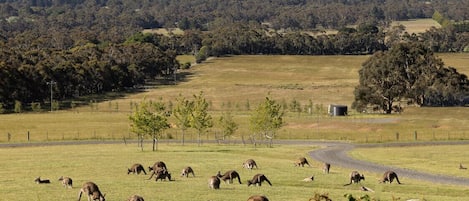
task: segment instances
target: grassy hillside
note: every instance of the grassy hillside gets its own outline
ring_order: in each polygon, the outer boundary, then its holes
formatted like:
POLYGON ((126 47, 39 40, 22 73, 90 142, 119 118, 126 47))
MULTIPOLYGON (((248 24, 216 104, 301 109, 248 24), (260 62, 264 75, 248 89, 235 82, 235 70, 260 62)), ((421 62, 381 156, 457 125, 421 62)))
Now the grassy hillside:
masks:
MULTIPOLYGON (((139 94, 131 94, 124 97, 74 109, 54 112, 0 115, 0 141, 5 143, 8 139, 12 142, 26 141, 28 136, 30 141, 88 139, 92 138, 117 139, 136 137, 129 131, 129 122, 130 107, 141 101, 144 97, 155 100, 160 98, 169 105, 176 103, 175 98, 182 95, 188 98, 203 91, 210 105, 210 112, 216 121, 222 111, 231 111, 239 125, 239 129, 232 138, 239 140, 250 134, 249 127, 249 116, 258 103, 268 95, 287 107, 293 100, 299 101, 305 107, 310 100, 313 104, 312 113, 303 112, 299 113, 288 112, 285 119, 286 125, 279 131, 278 138, 351 140, 361 142, 397 140, 397 132, 400 140, 421 140, 452 139, 469 139, 467 119, 469 108, 465 107, 437 108, 421 108, 407 107, 402 114, 385 115, 357 113, 350 109, 348 117, 330 117, 325 112, 328 104, 341 104, 350 105, 353 100, 353 90, 358 81, 357 71, 368 56, 234 56, 213 59, 182 72, 181 82, 176 85, 156 85, 139 94)), ((440 56, 448 65, 455 66, 460 72, 469 73, 468 54, 444 54, 440 56)), ((173 127, 166 132, 171 138, 180 139, 180 131, 173 127)), ((215 121, 215 125, 204 138, 213 139, 215 134, 220 131, 215 121)), ((189 139, 196 137, 194 130, 189 130, 189 139)))

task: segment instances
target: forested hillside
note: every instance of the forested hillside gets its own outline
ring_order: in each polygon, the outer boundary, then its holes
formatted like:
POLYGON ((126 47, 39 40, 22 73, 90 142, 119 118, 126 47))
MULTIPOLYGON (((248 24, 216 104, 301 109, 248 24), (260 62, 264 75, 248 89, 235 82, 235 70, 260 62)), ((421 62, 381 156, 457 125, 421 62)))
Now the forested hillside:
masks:
POLYGON ((410 0, 405 1, 393 0, 272 0, 268 1, 248 0, 145 0, 138 1, 124 0, 0 0, 0 111, 11 110, 18 105, 42 105, 49 100, 49 89, 53 91, 57 100, 64 100, 92 94, 124 90, 143 85, 146 81, 161 77, 171 79, 181 65, 175 60, 177 54, 194 54, 199 62, 210 56, 219 56, 229 54, 281 54, 302 55, 369 54, 386 49, 401 41, 420 42, 434 52, 456 52, 469 51, 469 34, 465 28, 469 14, 469 0, 441 0, 432 1, 410 0), (415 18, 433 18, 442 24, 444 28, 434 28, 422 34, 408 34, 403 26, 391 27, 391 21, 412 19, 415 18), (142 30, 156 28, 181 28, 185 33, 164 35, 148 33, 143 34, 142 30), (337 29, 337 34, 324 34, 326 29, 337 29))

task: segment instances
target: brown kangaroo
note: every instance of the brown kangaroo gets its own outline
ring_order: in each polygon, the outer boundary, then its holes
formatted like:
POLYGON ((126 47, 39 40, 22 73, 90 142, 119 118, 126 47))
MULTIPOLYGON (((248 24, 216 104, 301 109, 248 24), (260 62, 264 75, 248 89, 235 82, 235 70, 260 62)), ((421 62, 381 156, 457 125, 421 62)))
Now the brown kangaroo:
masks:
POLYGON ((153 166, 148 167, 149 171, 150 172, 154 170, 157 170, 159 168, 168 170, 167 169, 166 164, 162 161, 158 161, 156 162, 155 162, 153 166))
POLYGON ((252 185, 256 185, 261 186, 262 182, 266 181, 271 187, 272 185, 271 183, 264 174, 257 174, 255 175, 254 175, 252 179, 247 181, 248 182, 248 186, 252 185))
POLYGON ((328 163, 324 163, 323 168, 324 173, 329 174, 330 169, 331 165, 328 163))
POLYGON ((138 195, 133 195, 126 201, 144 201, 144 198, 138 195))
POLYGON ((221 182, 219 178, 217 177, 219 176, 211 176, 208 181, 209 188, 216 189, 220 189, 220 184, 221 182))
POLYGON ((156 171, 154 171, 155 179, 155 181, 158 181, 159 178, 161 181, 164 180, 169 179, 167 180, 172 181, 170 172, 169 172, 165 169, 159 169, 156 171))
POLYGON ((50 180, 49 179, 41 180, 40 177, 37 177, 34 181, 36 182, 34 183, 41 184, 50 184, 50 180))
POLYGON ((256 163, 253 159, 250 159, 246 160, 243 164, 243 166, 244 168, 252 170, 255 166, 256 169, 258 169, 258 167, 256 163))
POLYGON ((130 169, 129 167, 128 170, 128 174, 132 173, 133 174, 140 174, 142 171, 145 175, 147 174, 145 170, 144 171, 144 167, 140 164, 136 163, 137 164, 133 164, 130 169))
POLYGON ((382 179, 381 179, 380 183, 385 183, 387 182, 392 183, 395 178, 398 184, 401 184, 396 173, 393 171, 386 171, 383 175, 382 179))
POLYGON ((182 169, 181 173, 181 177, 184 177, 182 176, 188 177, 189 173, 190 174, 194 175, 192 176, 195 177, 195 174, 193 170, 189 165, 188 167, 187 167, 183 169, 182 169))
POLYGON ((81 197, 83 193, 88 196, 88 201, 94 200, 105 201, 105 195, 101 193, 101 192, 96 184, 92 182, 85 182, 80 190, 78 198, 78 201, 80 201, 81 197))
POLYGON ((218 177, 226 183, 227 181, 228 179, 229 181, 229 183, 233 183, 233 179, 238 179, 239 184, 242 184, 240 177, 240 176, 235 170, 231 170, 226 172, 222 175, 221 176, 220 171, 218 171, 217 176, 218 177))
POLYGON ((66 188, 72 188, 73 181, 72 180, 70 177, 64 177, 62 176, 57 180, 61 181, 62 185, 66 188))
POLYGON ((250 196, 247 201, 269 201, 267 197, 262 195, 252 195, 254 196, 250 196))
POLYGON ((304 167, 304 165, 309 165, 307 166, 311 167, 306 158, 305 157, 301 157, 295 162, 295 166, 296 166, 300 167, 298 166, 304 167))
POLYGON ((350 174, 350 183, 349 183, 345 185, 349 185, 353 183, 358 183, 362 180, 365 180, 365 178, 363 174, 359 174, 359 172, 357 171, 352 171, 350 174))

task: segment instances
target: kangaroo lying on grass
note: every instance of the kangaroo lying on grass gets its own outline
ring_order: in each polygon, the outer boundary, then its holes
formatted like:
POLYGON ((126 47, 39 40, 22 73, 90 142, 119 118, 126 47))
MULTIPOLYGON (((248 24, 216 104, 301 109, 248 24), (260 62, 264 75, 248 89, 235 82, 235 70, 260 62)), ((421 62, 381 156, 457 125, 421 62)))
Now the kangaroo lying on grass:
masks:
POLYGON ((385 183, 387 182, 392 183, 395 178, 398 184, 401 184, 396 173, 393 171, 386 171, 383 175, 382 179, 381 179, 380 183, 385 183))
POLYGON ((193 170, 189 165, 188 167, 187 167, 183 169, 182 169, 181 173, 181 177, 184 177, 182 176, 188 177, 189 173, 190 174, 194 175, 192 176, 195 177, 195 174, 193 170))
POLYGON ((228 179, 230 184, 233 183, 233 179, 238 179, 239 184, 242 184, 240 177, 240 176, 235 170, 231 170, 226 172, 222 175, 221 176, 220 171, 218 171, 217 176, 218 177, 226 183, 228 179))
POLYGON ((218 176, 211 176, 208 181, 209 188, 215 189, 219 189, 220 188, 220 184, 221 182, 218 176))
POLYGON ((41 184, 50 184, 50 180, 49 179, 41 180, 40 177, 37 177, 34 181, 36 182, 34 183, 41 184))
POLYGON ((250 159, 246 160, 243 164, 243 166, 244 168, 252 170, 255 166, 256 169, 258 169, 258 167, 256 163, 253 159, 250 159))
POLYGON ((252 195, 254 196, 250 196, 247 201, 269 201, 267 197, 262 195, 252 195))
POLYGON ((80 201, 82 194, 83 194, 87 195, 88 199, 88 201, 95 201, 93 200, 105 201, 105 195, 101 193, 101 192, 96 184, 92 182, 87 182, 83 184, 78 196, 78 201, 80 201))
POLYGON ((138 195, 133 195, 126 201, 144 201, 144 198, 138 195))
POLYGON ((72 188, 73 182, 71 178, 69 177, 65 177, 61 176, 58 180, 59 182, 60 180, 62 184, 65 188, 69 187, 67 188, 72 188))
POLYGON ((128 174, 132 173, 135 174, 140 174, 142 171, 145 175, 147 174, 145 170, 144 171, 144 167, 140 164, 136 163, 137 164, 133 164, 130 169, 129 167, 128 170, 128 174))
POLYGON ((257 174, 255 175, 254 175, 252 179, 247 181, 248 182, 248 186, 253 185, 261 186, 262 182, 266 181, 270 186, 272 186, 271 182, 268 179, 264 174, 257 174))
POLYGON ((365 180, 365 178, 363 174, 360 175, 358 171, 352 171, 350 174, 350 183, 344 185, 344 186, 349 185, 353 183, 358 183, 362 180, 365 180))
POLYGON ((309 165, 307 166, 311 167, 306 158, 305 157, 301 157, 296 161, 295 162, 295 166, 296 166, 300 167, 298 166, 304 167, 304 165, 309 165))

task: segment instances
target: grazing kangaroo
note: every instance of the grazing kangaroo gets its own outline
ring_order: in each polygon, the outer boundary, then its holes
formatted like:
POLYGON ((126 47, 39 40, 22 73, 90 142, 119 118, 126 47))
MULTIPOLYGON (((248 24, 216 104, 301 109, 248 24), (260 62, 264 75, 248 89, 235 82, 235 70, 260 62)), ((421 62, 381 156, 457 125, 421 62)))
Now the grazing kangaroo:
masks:
POLYGON ((233 179, 238 179, 239 184, 242 184, 240 177, 240 176, 235 170, 231 170, 226 172, 222 175, 221 176, 220 171, 218 171, 217 176, 218 177, 226 183, 228 179, 230 184, 233 183, 233 179))
POLYGON ((350 183, 343 185, 346 186, 344 185, 349 185, 353 183, 358 183, 362 180, 365 180, 365 178, 363 174, 360 175, 358 171, 352 171, 350 174, 350 183))
POLYGON ((132 173, 135 174, 140 174, 142 171, 145 175, 147 174, 145 170, 144 171, 144 167, 140 164, 136 163, 137 164, 133 164, 130 169, 129 167, 128 170, 128 174, 132 173))
POLYGON ((78 201, 80 201, 82 194, 83 194, 87 195, 88 199, 88 201, 97 200, 101 201, 105 201, 105 195, 101 193, 101 192, 96 184, 92 182, 87 182, 83 184, 81 189, 80 190, 78 198, 78 201))
POLYGON ((267 197, 262 195, 252 195, 254 196, 250 196, 247 201, 269 201, 267 197))
POLYGON ((158 179, 162 180, 160 181, 168 179, 169 181, 173 181, 171 180, 171 176, 170 172, 169 172, 165 169, 159 169, 156 171, 154 171, 155 179, 155 181, 158 181, 158 179))
POLYGON ((219 178, 217 177, 219 176, 211 176, 208 181, 209 188, 216 189, 220 189, 220 184, 221 182, 219 178))
POLYGON ((156 170, 160 168, 162 169, 166 169, 167 170, 166 164, 162 161, 158 161, 156 162, 155 162, 153 166, 148 167, 149 171, 150 172, 156 170))
POLYGON ((248 186, 252 185, 256 185, 261 186, 262 182, 266 181, 271 187, 272 185, 271 183, 264 174, 257 174, 255 175, 254 175, 252 179, 247 181, 248 182, 248 186))
POLYGON ((252 170, 255 166, 256 169, 258 169, 258 167, 256 163, 253 159, 250 159, 246 160, 243 164, 243 166, 244 168, 252 170))
POLYGON ((328 163, 324 163, 323 168, 323 172, 327 174, 329 174, 330 169, 331 165, 328 163))
POLYGON ((296 166, 300 167, 298 166, 304 167, 304 165, 307 165, 311 167, 306 158, 305 157, 301 157, 295 162, 295 166, 296 166))
POLYGON ((72 188, 73 182, 71 178, 69 177, 65 177, 61 176, 58 180, 59 182, 60 180, 62 184, 65 188, 69 187, 67 188, 72 188))
POLYGON ((182 176, 188 177, 189 173, 190 174, 194 175, 192 176, 195 177, 195 174, 193 170, 189 165, 188 167, 187 167, 183 169, 182 169, 181 173, 181 177, 184 177, 182 176))
POLYGON ((41 180, 40 177, 37 177, 34 181, 36 182, 34 183, 41 184, 49 184, 50 182, 50 180, 49 179, 41 180))
POLYGON ((126 201, 144 201, 144 198, 138 195, 133 195, 126 201))
POLYGON ((396 173, 393 171, 386 171, 383 175, 382 179, 381 179, 380 183, 385 183, 387 182, 392 183, 395 178, 398 184, 401 184, 396 173))

